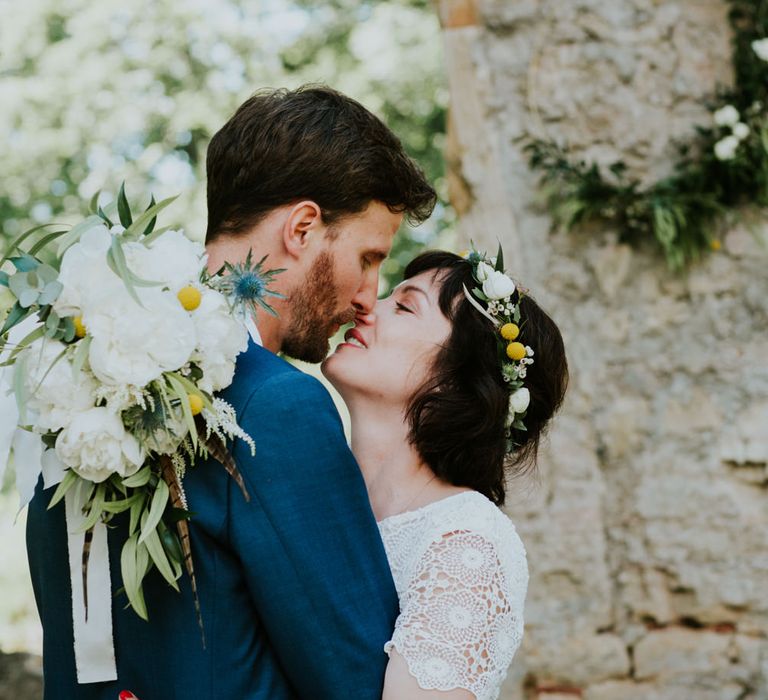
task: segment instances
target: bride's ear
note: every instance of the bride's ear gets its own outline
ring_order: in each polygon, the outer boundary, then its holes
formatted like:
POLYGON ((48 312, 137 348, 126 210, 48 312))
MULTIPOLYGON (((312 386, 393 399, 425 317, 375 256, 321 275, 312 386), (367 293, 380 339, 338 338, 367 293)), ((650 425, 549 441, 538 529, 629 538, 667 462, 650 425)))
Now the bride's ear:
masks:
POLYGON ((282 237, 283 245, 288 256, 299 259, 324 233, 325 226, 323 222, 321 209, 316 203, 310 200, 306 200, 298 203, 289 210, 282 229, 282 237))

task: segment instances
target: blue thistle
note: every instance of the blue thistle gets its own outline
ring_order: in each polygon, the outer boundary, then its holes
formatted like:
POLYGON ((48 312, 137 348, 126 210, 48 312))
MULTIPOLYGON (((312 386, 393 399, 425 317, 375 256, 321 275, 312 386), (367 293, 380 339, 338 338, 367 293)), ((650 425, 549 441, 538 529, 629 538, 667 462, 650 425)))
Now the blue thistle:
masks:
POLYGON ((277 315, 273 308, 266 302, 266 297, 285 298, 282 294, 270 290, 268 286, 275 276, 285 269, 263 270, 263 264, 268 256, 264 256, 258 263, 252 263, 252 251, 249 251, 244 262, 233 264, 225 262, 223 267, 211 280, 212 285, 229 298, 231 310, 245 314, 246 309, 255 315, 257 308, 262 308, 272 315, 277 315), (226 275, 220 274, 226 270, 226 275))

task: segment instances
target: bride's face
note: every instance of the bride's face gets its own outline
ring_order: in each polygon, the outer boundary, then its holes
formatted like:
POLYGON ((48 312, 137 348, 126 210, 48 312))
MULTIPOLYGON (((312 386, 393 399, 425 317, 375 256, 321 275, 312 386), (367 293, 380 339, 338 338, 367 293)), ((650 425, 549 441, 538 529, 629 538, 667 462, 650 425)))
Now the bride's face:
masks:
POLYGON ((373 317, 366 322, 360 322, 346 333, 345 340, 322 365, 322 371, 347 401, 363 395, 388 404, 405 406, 415 391, 427 379, 440 346, 447 340, 451 329, 450 323, 443 315, 438 305, 439 285, 430 271, 404 281, 386 298, 377 302, 373 317))

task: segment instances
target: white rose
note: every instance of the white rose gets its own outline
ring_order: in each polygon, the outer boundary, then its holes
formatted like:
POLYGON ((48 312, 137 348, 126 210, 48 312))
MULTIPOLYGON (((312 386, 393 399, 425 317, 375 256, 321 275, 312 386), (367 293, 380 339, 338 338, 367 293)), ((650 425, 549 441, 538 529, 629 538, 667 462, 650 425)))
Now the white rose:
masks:
POLYGON ((83 234, 78 242, 67 249, 62 259, 58 279, 64 287, 54 305, 54 310, 61 316, 68 316, 80 314, 86 305, 96 303, 104 296, 123 285, 122 281, 107 265, 107 255, 111 242, 111 235, 105 226, 97 226, 83 234))
POLYGON ((735 137, 740 140, 744 139, 749 135, 750 131, 749 126, 743 122, 739 122, 733 126, 732 132, 735 137))
POLYGON ((203 288, 203 294, 200 306, 191 314, 197 333, 197 348, 192 359, 197 363, 203 372, 203 377, 198 384, 203 391, 211 392, 223 389, 231 383, 234 372, 236 356, 247 349, 248 341, 248 332, 244 325, 232 316, 225 298, 222 294, 209 288, 203 288))
POLYGON ((505 298, 514 293, 515 289, 515 284, 508 276, 501 272, 497 271, 493 271, 484 282, 482 288, 485 295, 492 300, 497 300, 505 298))
POLYGON ((713 116, 716 125, 721 126, 733 126, 739 122, 740 116, 738 110, 731 105, 726 105, 714 112, 713 116))
POLYGON ((528 388, 522 387, 517 390, 510 398, 510 409, 516 414, 523 414, 527 409, 530 402, 530 394, 528 388))
POLYGON ((142 309, 123 287, 118 291, 103 299, 97 308, 87 308, 82 319, 92 338, 89 354, 90 367, 97 379, 106 384, 142 387, 158 377, 165 371, 175 371, 188 361, 196 345, 196 332, 190 313, 184 310, 173 292, 161 291, 158 287, 136 288, 144 307, 142 309))
POLYGON ((722 161, 730 160, 734 158, 739 145, 739 139, 732 135, 729 135, 717 142, 714 147, 714 151, 717 158, 722 161))
POLYGON ((75 415, 70 424, 64 428, 57 438, 55 445, 55 451, 62 463, 70 467, 82 478, 98 483, 105 481, 113 472, 125 477, 135 473, 144 461, 145 456, 142 448, 134 437, 126 431, 119 416, 103 407, 96 407, 75 415))
POLYGON ((476 276, 479 282, 483 283, 487 280, 490 274, 494 272, 494 268, 487 263, 481 261, 478 265, 477 268, 476 276))
POLYGON ((27 367, 25 382, 29 397, 28 408, 36 413, 36 425, 45 430, 57 430, 68 424, 76 414, 93 407, 96 403, 95 394, 97 383, 91 374, 85 370, 81 370, 75 378, 73 374, 72 364, 66 355, 56 361, 67 346, 60 342, 44 338, 31 345, 25 352, 27 367))
POLYGON ((761 60, 768 61, 768 38, 753 41, 751 44, 752 49, 761 60))
POLYGON ((181 231, 169 230, 147 246, 139 241, 125 245, 126 258, 130 268, 141 278, 151 281, 160 282, 175 292, 183 287, 199 281, 200 273, 205 261, 205 249, 201 243, 190 240, 181 231))

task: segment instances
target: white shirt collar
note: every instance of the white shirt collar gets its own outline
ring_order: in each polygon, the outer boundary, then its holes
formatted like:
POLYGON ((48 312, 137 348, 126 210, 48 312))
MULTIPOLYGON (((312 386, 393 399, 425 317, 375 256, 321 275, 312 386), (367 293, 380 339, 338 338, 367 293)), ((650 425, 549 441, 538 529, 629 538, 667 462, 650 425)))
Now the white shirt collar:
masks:
POLYGON ((262 346, 263 342, 261 336, 255 323, 252 317, 249 315, 246 319, 245 324, 248 331, 250 337, 257 345, 262 346))

